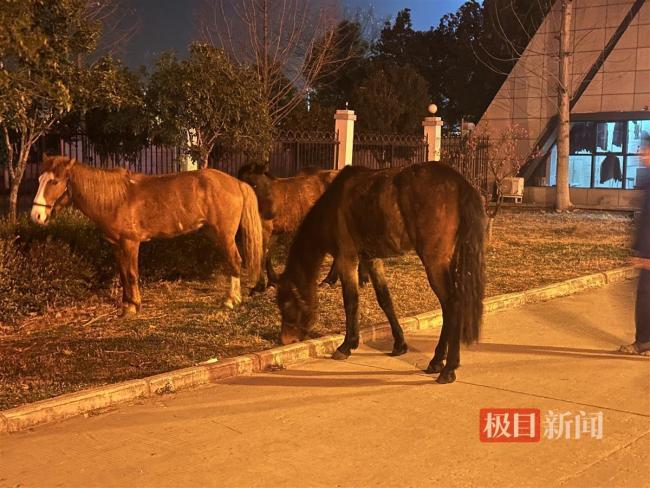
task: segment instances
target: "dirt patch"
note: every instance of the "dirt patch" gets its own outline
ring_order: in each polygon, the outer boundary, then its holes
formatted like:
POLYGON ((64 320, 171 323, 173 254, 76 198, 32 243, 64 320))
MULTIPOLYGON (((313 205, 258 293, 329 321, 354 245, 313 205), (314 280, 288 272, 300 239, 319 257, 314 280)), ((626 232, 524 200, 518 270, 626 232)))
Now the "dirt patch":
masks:
MULTIPOLYGON (((143 310, 137 317, 125 320, 117 318, 117 290, 99 295, 75 307, 52 310, 41 316, 32 316, 11 327, 0 330, 0 410, 84 388, 138 378, 193 365, 211 358, 224 358, 276 346, 280 319, 272 291, 253 297, 246 297, 243 306, 235 312, 222 310, 220 303, 228 284, 222 276, 206 280, 157 281, 143 285, 143 310)), ((633 220, 625 214, 582 212, 563 214, 535 211, 505 211, 495 222, 493 239, 487 256, 488 296, 524 290, 583 275, 606 270, 627 264, 633 220)), ((410 255, 386 260, 386 272, 398 316, 412 315, 433 309, 438 306, 417 256, 410 255)), ((320 321, 312 335, 343 332, 344 315, 340 290, 338 286, 320 289, 320 321)), ((386 320, 377 304, 371 286, 361 291, 360 312, 362 326, 386 320)), ((329 267, 328 260, 321 269, 323 278, 329 267)), ((282 262, 284 250, 279 249, 278 262, 282 262)))

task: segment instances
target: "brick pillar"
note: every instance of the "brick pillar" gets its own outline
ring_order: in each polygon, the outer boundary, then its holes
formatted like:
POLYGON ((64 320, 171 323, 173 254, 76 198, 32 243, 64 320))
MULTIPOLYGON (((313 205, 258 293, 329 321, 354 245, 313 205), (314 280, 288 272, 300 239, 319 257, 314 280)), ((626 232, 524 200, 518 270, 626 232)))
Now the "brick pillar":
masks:
POLYGON ((337 169, 342 169, 344 166, 352 164, 353 145, 354 135, 354 124, 357 118, 353 110, 343 109, 345 110, 337 110, 334 116, 335 122, 335 130, 338 134, 339 141, 338 150, 338 158, 337 169))
MULTIPOLYGON (((440 117, 432 116, 425 117, 422 123, 424 134, 424 136, 428 142, 428 148, 427 161, 440 161, 441 147, 441 129, 443 125, 443 121, 440 117)), ((434 104, 430 104, 428 108, 429 112, 433 115, 437 112, 437 106, 434 104)))

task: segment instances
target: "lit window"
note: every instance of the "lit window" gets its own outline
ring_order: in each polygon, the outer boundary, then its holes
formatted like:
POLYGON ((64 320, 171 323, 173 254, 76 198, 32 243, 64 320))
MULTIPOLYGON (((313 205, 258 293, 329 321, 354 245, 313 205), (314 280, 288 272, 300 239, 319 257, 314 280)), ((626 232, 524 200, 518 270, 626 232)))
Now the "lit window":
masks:
MULTIPOLYGON (((650 120, 631 120, 629 121, 578 121, 571 124, 570 134, 569 185, 576 188, 631 189, 639 188, 642 182, 650 181, 650 171, 643 165, 639 156, 641 152, 644 138, 650 135, 650 120)), ((555 186, 557 181, 557 146, 555 143, 548 154, 547 178, 549 186, 555 186)))
POLYGON ((592 165, 591 156, 587 156, 571 155, 569 158, 569 187, 589 188, 591 185, 591 175, 592 165))

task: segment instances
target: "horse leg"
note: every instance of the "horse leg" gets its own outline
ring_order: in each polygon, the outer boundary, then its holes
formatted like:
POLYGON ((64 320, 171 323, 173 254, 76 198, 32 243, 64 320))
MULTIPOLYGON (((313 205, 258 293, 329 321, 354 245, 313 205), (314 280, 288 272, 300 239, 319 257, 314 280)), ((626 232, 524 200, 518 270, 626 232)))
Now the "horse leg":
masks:
POLYGON ((139 279, 138 260, 140 241, 124 240, 119 243, 120 251, 119 265, 121 269, 120 273, 122 278, 123 290, 122 316, 134 314, 141 309, 141 297, 139 287, 139 279))
POLYGON ((447 342, 447 360, 445 365, 436 380, 439 384, 453 383, 456 379, 455 370, 460 366, 460 329, 456 313, 456 303, 449 303, 446 310, 447 315, 444 317, 444 321, 447 322, 446 342, 447 342), (451 321, 449 319, 451 315, 451 321))
POLYGON ((268 280, 268 287, 276 287, 279 282, 279 277, 273 266, 270 252, 269 251, 272 245, 275 245, 276 240, 276 236, 272 235, 269 238, 269 243, 267 248, 265 251, 265 261, 266 269, 268 280))
POLYGON ((230 288, 228 293, 224 300, 223 305, 227 308, 233 310, 236 306, 240 305, 242 301, 241 292, 241 281, 239 276, 231 275, 231 279, 230 288))
POLYGON ((445 365, 445 361, 447 354, 447 333, 450 327, 446 325, 451 320, 450 313, 446 313, 445 307, 442 307, 443 313, 443 322, 438 343, 435 349, 434 355, 424 372, 428 374, 437 374, 441 372, 445 365))
POLYGON ((237 248, 235 240, 235 233, 228 235, 215 226, 206 226, 207 234, 215 244, 222 252, 225 259, 226 270, 230 277, 230 288, 223 302, 223 306, 229 309, 233 309, 242 302, 241 291, 241 282, 240 280, 242 259, 237 248))
POLYGON ((128 298, 128 284, 126 274, 126 267, 122 249, 119 244, 114 244, 113 247, 114 255, 118 269, 120 278, 120 283, 122 287, 122 310, 120 314, 121 316, 125 316, 129 313, 127 305, 129 303, 128 298))
POLYGON ((405 341, 403 332, 395 313, 393 304, 384 273, 383 261, 377 259, 372 260, 361 261, 359 268, 359 274, 361 274, 361 265, 363 264, 371 280, 376 296, 378 303, 388 319, 394 340, 394 346, 390 356, 398 356, 407 352, 408 347, 405 341))
MULTIPOLYGON (((363 260, 359 262, 358 275, 359 284, 362 288, 363 287, 368 283, 371 281, 368 270, 366 269, 367 263, 363 260)), ((382 274, 383 272, 383 263, 382 265, 382 274)))
MULTIPOLYGON (((333 262, 328 274, 320 284, 322 286, 327 285, 334 286, 338 280, 338 275, 336 269, 336 264, 337 263, 333 262)), ((368 272, 366 269, 366 265, 363 260, 359 263, 358 274, 358 282, 360 287, 364 287, 370 280, 368 272)))
POLYGON ((333 262, 327 275, 324 279, 320 284, 320 286, 328 285, 330 286, 334 286, 338 280, 338 274, 336 268, 336 264, 337 263, 333 262))
POLYGON ((277 276, 273 270, 269 250, 271 246, 275 241, 274 237, 272 234, 272 221, 263 220, 263 256, 264 264, 268 278, 267 282, 263 271, 261 272, 258 281, 251 291, 251 294, 264 292, 269 287, 277 283, 277 276), (272 282, 272 277, 275 277, 276 281, 272 282))
POLYGON ((336 260, 337 271, 342 283, 343 298, 346 317, 346 334, 343 342, 332 355, 332 359, 341 360, 347 359, 351 355, 351 351, 359 346, 359 324, 358 301, 358 276, 357 272, 358 260, 347 258, 343 258, 339 256, 336 260))
POLYGON ((429 374, 440 373, 437 383, 449 383, 455 381, 455 370, 459 366, 460 344, 460 336, 455 309, 456 304, 452 303, 450 286, 451 286, 448 264, 445 260, 440 258, 424 260, 427 275, 430 285, 440 302, 443 316, 443 322, 439 340, 435 350, 434 355, 425 371, 429 374))
POLYGON ((231 310, 242 303, 240 273, 241 275, 241 264, 242 260, 233 238, 228 240, 228 243, 226 248, 227 262, 231 281, 229 291, 225 298, 223 304, 223 306, 231 310))
POLYGON ((439 340, 435 350, 434 355, 425 371, 428 374, 437 374, 441 372, 445 365, 445 360, 447 356, 448 342, 448 333, 452 325, 453 318, 451 309, 448 305, 448 294, 447 290, 448 278, 448 274, 442 266, 427 267, 427 274, 430 285, 437 297, 441 305, 443 320, 439 340))

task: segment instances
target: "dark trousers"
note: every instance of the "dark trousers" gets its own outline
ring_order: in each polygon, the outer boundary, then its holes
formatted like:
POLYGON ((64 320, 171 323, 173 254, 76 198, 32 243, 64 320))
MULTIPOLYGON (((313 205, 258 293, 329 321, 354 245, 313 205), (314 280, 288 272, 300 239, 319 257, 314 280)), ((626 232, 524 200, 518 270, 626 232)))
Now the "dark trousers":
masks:
POLYGON ((637 292, 636 309, 636 342, 650 342, 650 270, 642 269, 640 273, 637 292))

